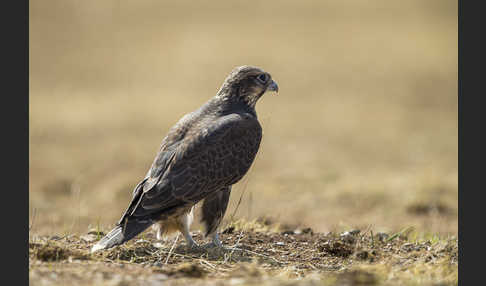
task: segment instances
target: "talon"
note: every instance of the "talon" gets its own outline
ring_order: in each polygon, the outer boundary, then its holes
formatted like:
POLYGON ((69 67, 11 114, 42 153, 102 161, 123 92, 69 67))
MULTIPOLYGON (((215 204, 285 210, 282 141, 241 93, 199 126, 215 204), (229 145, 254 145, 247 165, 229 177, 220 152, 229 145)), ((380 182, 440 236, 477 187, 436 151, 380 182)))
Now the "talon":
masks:
POLYGON ((194 242, 190 243, 188 243, 187 246, 187 248, 192 249, 196 249, 201 247, 196 243, 194 242))
POLYGON ((213 235, 212 245, 214 245, 214 247, 222 248, 223 247, 221 241, 220 241, 218 233, 215 233, 214 237, 213 235))

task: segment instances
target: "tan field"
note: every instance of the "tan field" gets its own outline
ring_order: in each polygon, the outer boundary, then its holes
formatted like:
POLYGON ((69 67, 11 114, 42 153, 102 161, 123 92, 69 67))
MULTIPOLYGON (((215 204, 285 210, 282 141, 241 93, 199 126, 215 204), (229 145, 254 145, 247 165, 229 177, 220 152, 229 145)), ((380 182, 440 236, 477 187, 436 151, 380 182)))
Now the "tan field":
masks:
MULTIPOLYGON (((30 0, 30 113, 29 117, 30 151, 29 212, 32 235, 82 234, 93 228, 108 230, 119 218, 128 205, 133 188, 146 173, 168 129, 185 114, 194 110, 215 94, 230 71, 238 65, 256 65, 269 72, 279 85, 279 95, 267 94, 257 103, 257 110, 264 133, 262 144, 254 164, 244 179, 235 185, 223 226, 237 219, 267 218, 287 227, 311 227, 314 232, 342 231, 358 228, 392 233, 413 226, 417 237, 435 235, 446 237, 458 234, 457 196, 458 192, 457 57, 457 1, 422 0, 402 1, 220 1, 30 0)), ((201 229, 197 222, 192 229, 201 229)))

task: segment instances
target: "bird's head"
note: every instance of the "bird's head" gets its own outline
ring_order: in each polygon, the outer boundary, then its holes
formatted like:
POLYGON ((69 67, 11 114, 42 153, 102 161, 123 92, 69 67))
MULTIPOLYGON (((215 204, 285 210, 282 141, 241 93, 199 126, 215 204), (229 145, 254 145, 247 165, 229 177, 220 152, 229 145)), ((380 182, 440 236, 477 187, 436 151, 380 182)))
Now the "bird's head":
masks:
POLYGON ((271 75, 258 67, 250 66, 241 66, 234 69, 225 80, 217 95, 226 99, 236 101, 241 101, 247 103, 249 106, 254 107, 259 98, 267 91, 273 91, 278 92, 278 86, 276 82, 272 80, 271 75))

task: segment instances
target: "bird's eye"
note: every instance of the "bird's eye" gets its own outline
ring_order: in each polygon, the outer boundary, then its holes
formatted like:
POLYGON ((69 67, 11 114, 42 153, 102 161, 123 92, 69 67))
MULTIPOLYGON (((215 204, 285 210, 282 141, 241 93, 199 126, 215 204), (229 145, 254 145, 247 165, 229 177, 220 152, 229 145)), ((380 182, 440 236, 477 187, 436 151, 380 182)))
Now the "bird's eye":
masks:
POLYGON ((269 79, 268 78, 266 74, 261 74, 256 78, 262 83, 267 83, 265 82, 269 79))

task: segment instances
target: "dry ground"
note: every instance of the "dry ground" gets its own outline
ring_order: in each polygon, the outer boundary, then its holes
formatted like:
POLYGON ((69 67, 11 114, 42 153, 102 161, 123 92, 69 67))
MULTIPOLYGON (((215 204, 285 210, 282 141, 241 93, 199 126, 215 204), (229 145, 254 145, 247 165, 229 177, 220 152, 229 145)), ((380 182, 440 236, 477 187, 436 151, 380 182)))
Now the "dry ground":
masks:
MULTIPOLYGON (((145 174, 167 130, 184 114, 195 109, 215 94, 224 79, 233 67, 245 64, 260 66, 272 74, 281 89, 278 96, 267 95, 258 102, 257 111, 265 133, 257 158, 248 175, 234 187, 223 229, 238 219, 268 218, 285 226, 311 227, 318 237, 298 236, 312 246, 323 233, 339 233, 353 228, 391 234, 412 226, 416 239, 444 241, 457 234, 457 1, 432 0, 390 1, 253 1, 147 1, 109 0, 105 1, 33 0, 30 4, 30 178, 29 207, 32 244, 38 237, 67 236, 70 240, 55 241, 64 249, 88 247, 77 238, 95 227, 106 232, 118 219, 128 203, 132 189, 145 174)), ((36 264, 35 254, 31 253, 31 279, 47 268, 69 278, 69 261, 36 264)), ((118 267, 91 257, 80 267, 118 267)), ((151 271, 140 266, 123 263, 125 272, 151 271)), ((245 245, 266 246, 248 241, 255 233, 249 232, 241 239, 245 245)), ((393 258, 381 260, 383 266, 396 270, 393 258)), ((438 281, 451 281, 447 275, 432 271, 438 281)), ((107 283, 113 279, 93 270, 107 283)), ((210 272, 217 277, 226 272, 210 272)), ((216 263, 217 270, 227 267, 216 263)))
MULTIPOLYGON (((103 235, 96 230, 80 236, 73 235, 65 236, 37 237, 29 244, 30 276, 31 285, 204 285, 377 285, 457 285, 458 246, 456 237, 446 238, 412 239, 407 231, 394 234, 378 233, 374 234, 370 228, 364 231, 354 230, 340 234, 330 233, 314 233, 311 228, 285 230, 275 225, 266 225, 260 222, 246 222, 239 220, 222 231, 222 242, 227 245, 225 249, 215 248, 188 250, 184 244, 176 246, 178 241, 161 243, 150 234, 121 246, 93 254, 89 254, 89 247, 103 235)), ((195 240, 203 244, 201 232, 194 234, 195 240)))

